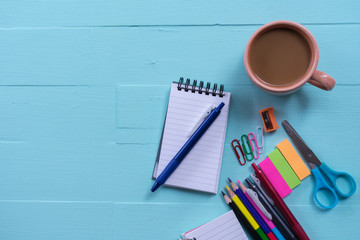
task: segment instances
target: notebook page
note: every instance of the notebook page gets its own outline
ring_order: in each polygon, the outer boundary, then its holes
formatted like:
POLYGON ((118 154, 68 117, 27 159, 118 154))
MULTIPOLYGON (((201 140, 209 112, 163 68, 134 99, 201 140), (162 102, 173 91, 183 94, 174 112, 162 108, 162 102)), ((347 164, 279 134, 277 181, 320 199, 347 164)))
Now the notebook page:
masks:
POLYGON ((187 93, 183 88, 180 92, 177 88, 177 83, 172 83, 168 106, 162 141, 157 171, 154 176, 158 177, 163 170, 181 148, 188 139, 188 135, 203 113, 212 105, 216 107, 222 102, 226 103, 220 114, 193 148, 187 155, 179 166, 167 180, 165 185, 185 188, 202 191, 209 192, 216 194, 218 186, 222 158, 228 115, 230 99, 230 93, 225 92, 223 97, 201 94, 197 92, 193 93, 189 90, 187 93))
POLYGON ((196 240, 220 240, 218 239, 225 240, 246 240, 248 239, 238 220, 232 210, 217 218, 212 221, 184 234, 182 234, 182 238, 196 238, 196 240))

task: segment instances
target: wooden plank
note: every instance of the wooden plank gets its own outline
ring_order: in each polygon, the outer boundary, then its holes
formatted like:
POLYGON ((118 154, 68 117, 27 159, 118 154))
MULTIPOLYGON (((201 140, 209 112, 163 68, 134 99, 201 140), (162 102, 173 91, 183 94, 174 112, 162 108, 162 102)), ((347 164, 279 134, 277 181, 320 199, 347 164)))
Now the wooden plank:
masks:
MULTIPOLYGON (((130 165, 131 156, 123 156, 124 152, 114 144, 110 145, 106 144, 83 144, 75 143, 70 140, 64 143, 44 143, 0 144, 0 148, 3 154, 1 165, 4 170, 0 176, 2 183, 1 187, 2 195, 1 199, 10 200, 33 200, 56 201, 112 201, 123 192, 118 190, 125 183, 121 180, 126 180, 131 172, 135 172, 136 169, 127 169, 130 165)), ((147 171, 151 172, 150 167, 147 171)))
MULTIPOLYGON (((120 166, 127 168, 127 171, 121 171, 119 164, 114 163, 114 167, 118 168, 119 174, 114 179, 115 183, 123 190, 121 191, 127 193, 125 196, 121 197, 122 201, 131 202, 174 203, 172 202, 187 203, 195 203, 200 202, 211 205, 217 205, 220 195, 216 195, 196 192, 168 187, 163 187, 155 193, 149 192, 154 182, 150 180, 155 160, 157 148, 156 146, 126 145, 120 145, 121 151, 125 157, 121 158, 124 163, 120 166), (129 179, 136 179, 136 183, 122 184, 124 182, 129 182, 129 179)), ((227 179, 228 178, 244 181, 253 171, 249 163, 244 166, 240 166, 236 159, 229 145, 225 148, 220 177, 218 193, 225 189, 225 185, 228 184, 227 179)), ((350 173, 359 183, 358 170, 360 164, 348 157, 344 154, 338 154, 332 151, 328 148, 325 153, 317 151, 320 158, 328 164, 332 168, 339 171, 344 171, 350 173), (336 162, 340 155, 345 155, 342 159, 342 163, 336 162)), ((314 181, 312 177, 308 177, 285 199, 288 204, 293 205, 302 205, 311 206, 317 208, 315 203, 312 198, 313 194, 313 187, 314 181)), ((348 206, 359 206, 359 194, 358 193, 344 201, 340 201, 338 205, 343 207, 348 206)), ((115 198, 120 196, 120 192, 114 193, 115 198)), ((263 159, 258 160, 257 163, 263 159)))
MULTIPOLYGON (((231 140, 235 138, 239 138, 242 134, 255 131, 257 126, 262 124, 258 110, 272 106, 275 108, 275 115, 279 125, 283 119, 287 119, 296 126, 301 129, 304 135, 317 136, 333 136, 334 142, 346 137, 350 142, 355 140, 356 136, 352 132, 358 130, 359 126, 355 123, 360 119, 359 102, 352 100, 359 90, 359 86, 343 85, 336 86, 332 92, 326 92, 318 89, 310 85, 305 85, 303 89, 294 95, 280 97, 267 94, 258 89, 254 86, 245 87, 241 86, 236 86, 224 87, 232 92, 232 96, 227 133, 226 144, 230 144, 231 140), (341 96, 341 101, 338 100, 337 96, 341 96), (338 131, 328 131, 334 129, 338 131), (345 113, 348 117, 344 118, 345 113)), ((122 136, 118 134, 118 138, 123 142, 127 141, 132 143, 147 144, 157 144, 160 135, 164 120, 165 110, 167 104, 170 85, 170 82, 168 86, 131 86, 118 88, 118 112, 117 127, 129 133, 122 136), (146 138, 140 136, 146 129, 153 129, 146 138), (151 108, 152 102, 158 106, 165 106, 162 108, 151 108), (127 91, 128 95, 124 95, 127 91)), ((274 134, 266 134, 266 150, 270 148, 269 142, 273 142, 272 148, 283 140, 284 132, 282 127, 274 134), (276 134, 278 132, 282 134, 276 134)), ((309 143, 326 148, 327 144, 314 138, 309 138, 309 143)), ((351 152, 352 145, 343 145, 347 152, 351 152)))
MULTIPOLYGON (((2 214, 0 218, 1 236, 5 239, 71 239, 135 239, 148 238, 175 239, 181 233, 203 224, 224 213, 229 209, 219 200, 217 208, 203 204, 140 204, 118 203, 114 205, 110 203, 79 203, 39 202, 2 202, 0 207, 2 214), (158 233, 157 229, 161 229, 161 237, 158 233)), ((359 212, 359 207, 338 207, 329 212, 318 211, 312 207, 306 206, 290 206, 292 211, 311 238, 322 239, 336 239, 342 236, 356 238, 357 231, 352 230, 351 223, 359 212), (329 222, 336 224, 336 228, 328 228, 329 222), (327 221, 322 220, 326 214, 327 221), (341 217, 346 214, 347 218, 341 217)))
POLYGON ((115 142, 115 111, 116 89, 112 87, 61 86, 42 86, 30 85, 28 86, 0 86, 0 104, 3 116, 0 128, 2 133, 0 143, 34 143, 38 142, 49 143, 68 144, 70 139, 75 144, 91 144, 97 142, 105 143, 110 142, 115 142))
POLYGON ((144 239, 148 238, 157 239, 178 239, 181 233, 185 232, 201 225, 225 213, 229 210, 225 204, 219 201, 217 207, 211 207, 197 203, 183 204, 176 203, 170 204, 116 204, 114 212, 114 226, 129 226, 128 231, 124 231, 124 228, 115 228, 114 239, 144 239), (125 218, 122 216, 127 216, 130 214, 132 218, 125 218), (134 232, 135 226, 137 230, 134 232), (207 209, 206 212, 202 210, 207 209))
MULTIPOLYGON (((155 239, 175 239, 182 233, 199 226, 223 214, 229 210, 219 197, 217 206, 211 206, 204 204, 145 204, 116 204, 115 213, 115 226, 119 226, 115 231, 115 239, 144 239, 148 238, 155 239), (127 231, 120 227, 125 225, 128 226, 127 231), (131 215, 131 218, 123 217, 131 215)), ((355 220, 360 211, 359 207, 338 207, 328 212, 321 211, 311 206, 290 206, 290 208, 311 239, 339 239, 343 237, 351 239, 356 239, 358 235, 358 231, 353 229, 351 222, 355 220), (325 222, 324 218, 328 219, 325 222)))
POLYGON ((52 202, 41 202, 11 201, 13 202, 2 201, 0 205, 0 235, 1 239, 21 240, 28 239, 46 240, 51 239, 55 240, 66 239, 91 240, 113 239, 113 217, 112 204, 108 203, 52 202))
MULTIPOLYGON (((207 222, 229 210, 220 196, 165 187, 155 193, 150 193, 152 172, 167 104, 170 82, 183 76, 205 81, 224 83, 233 94, 219 188, 224 189, 227 177, 243 180, 251 171, 249 164, 242 167, 236 161, 230 145, 231 140, 251 131, 261 122, 257 110, 274 105, 277 120, 288 119, 313 149, 320 159, 326 161, 332 169, 349 172, 359 182, 360 162, 355 159, 360 153, 357 147, 360 115, 358 97, 360 85, 358 64, 354 57, 360 55, 360 42, 358 35, 360 28, 359 2, 354 0, 345 2, 305 1, 256 2, 242 1, 142 1, 77 1, 59 0, 47 2, 41 0, 25 1, 3 0, 0 4, 0 78, 0 108, 2 112, 0 131, 1 168, 0 181, 0 239, 36 239, 175 239, 183 232, 207 222), (291 96, 277 97, 265 94, 254 87, 245 73, 242 57, 247 40, 259 26, 275 19, 289 19, 305 24, 317 39, 320 49, 319 69, 329 73, 339 82, 331 93, 321 91, 310 86, 291 96)), ((285 200, 312 239, 357 239, 358 233, 355 224, 359 215, 359 192, 347 200, 341 200, 335 209, 325 212, 316 207, 312 197, 314 180, 310 175, 285 200)), ((277 132, 266 136, 265 155, 287 136, 281 127, 277 132)))
MULTIPOLYGON (((150 195, 151 176, 160 137, 170 83, 166 86, 122 86, 117 90, 121 93, 116 96, 116 87, 93 88, 89 87, 1 87, 0 106, 3 111, 1 130, 3 136, 0 142, 0 149, 3 154, 2 167, 7 170, 0 176, 3 199, 76 200, 101 200, 148 201, 156 202, 175 201, 181 196, 182 201, 188 202, 201 200, 212 203, 217 200, 216 196, 166 188, 155 195, 150 195), (137 184, 127 184, 130 179, 137 179, 137 184), (163 107, 152 108, 152 104, 163 107), (123 191, 130 193, 123 196, 123 191)), ((275 108, 275 115, 279 122, 283 119, 289 120, 321 159, 325 160, 333 169, 347 171, 356 177, 360 164, 352 158, 360 154, 360 150, 352 145, 357 142, 358 122, 360 118, 359 103, 352 98, 359 92, 359 86, 341 85, 335 88, 333 92, 324 92, 309 86, 292 96, 280 97, 268 95, 253 87, 232 86, 232 100, 221 175, 220 189, 222 189, 228 176, 241 179, 247 176, 250 172, 248 167, 240 167, 235 158, 230 145, 231 140, 255 129, 260 122, 258 110, 267 107, 270 101, 275 108), (348 144, 338 144, 345 138, 348 144)), ((266 135, 265 154, 269 152, 287 136, 281 127, 276 133, 266 135)), ((292 204, 302 200, 312 205, 311 194, 311 185, 304 195, 289 200, 292 204)), ((346 201, 357 205, 354 197, 346 201)))
MULTIPOLYGON (((172 81, 176 81, 181 76, 204 81, 225 83, 227 90, 230 85, 252 86, 243 66, 243 56, 246 43, 252 34, 259 26, 198 27, 163 27, 109 28, 67 28, 45 29, 0 29, 0 44, 2 48, 0 58, 2 85, 36 85, 115 86, 119 83, 123 85, 167 85, 172 81)), ((357 34, 360 30, 360 24, 352 25, 307 25, 317 39, 320 49, 320 56, 319 69, 330 74, 341 84, 360 84, 360 74, 357 70, 357 62, 353 60, 353 56, 360 55, 360 40, 357 34)))
MULTIPOLYGON (((256 126, 261 123, 258 110, 269 106, 269 102, 275 109, 275 115, 279 123, 286 118, 295 127, 320 159, 328 163, 333 169, 348 172, 359 180, 357 170, 360 166, 359 162, 352 157, 360 154, 360 149, 354 148, 353 143, 357 143, 357 137, 355 133, 359 131, 358 120, 360 119, 359 102, 352 100, 359 90, 359 86, 338 86, 331 92, 324 92, 309 85, 296 94, 283 97, 272 96, 264 93, 254 87, 232 87, 232 100, 221 173, 219 189, 224 189, 227 177, 242 180, 252 172, 249 163, 245 166, 240 166, 236 159, 230 144, 233 139, 251 131, 255 131, 256 126), (345 138, 347 144, 339 143, 345 138), (336 97, 341 95, 341 101, 336 97)), ((127 99, 118 97, 128 107, 120 110, 124 120, 118 119, 118 144, 123 150, 124 156, 130 156, 127 166, 136 176, 139 185, 124 186, 128 191, 127 200, 146 201, 177 201, 188 202, 201 200, 213 205, 217 201, 215 196, 190 192, 176 189, 164 188, 156 194, 151 194, 149 190, 152 184, 150 178, 160 139, 163 117, 163 112, 159 111, 153 112, 152 108, 146 106, 152 101, 157 101, 156 105, 164 105, 167 101, 166 94, 168 87, 155 86, 153 91, 147 86, 142 88, 137 86, 133 87, 129 86, 127 91, 125 87, 121 88, 121 92, 133 92, 136 88, 137 92, 134 96, 127 99), (134 109, 141 109, 142 119, 151 119, 151 121, 141 121, 136 118, 137 114, 133 113, 134 109), (145 91, 156 94, 152 97, 146 96, 145 91), (129 123, 133 124, 134 128, 129 128, 129 123), (130 193, 135 189, 135 193, 130 193)), ((311 176, 302 182, 290 197, 286 199, 289 204, 300 205, 315 205, 312 198, 313 180, 311 176)), ((288 137, 281 126, 275 133, 267 134, 265 138, 265 152, 258 162, 265 158, 266 154, 270 153, 278 143, 288 137)), ((358 206, 358 195, 339 203, 339 207, 349 205, 358 206)), ((123 176, 125 182, 126 176, 123 176)))
POLYGON ((353 0, 343 2, 331 1, 289 1, 283 0, 274 2, 264 1, 236 1, 232 0, 224 1, 214 0, 210 1, 202 0, 194 2, 190 0, 182 1, 178 0, 169 2, 158 0, 151 1, 137 0, 118 1, 114 0, 96 1, 90 0, 78 1, 60 0, 48 2, 40 0, 27 1, 23 0, 3 0, 0 5, 0 22, 2 27, 22 27, 85 26, 164 25, 207 25, 230 24, 263 24, 278 19, 286 19, 304 23, 360 23, 359 13, 360 9, 359 1, 353 0))
POLYGON ((139 128, 148 129, 150 124, 158 123, 158 127, 162 127, 164 121, 159 121, 158 116, 165 117, 170 92, 171 80, 167 86, 162 85, 134 86, 119 85, 117 88, 116 100, 117 106, 117 128, 139 128))

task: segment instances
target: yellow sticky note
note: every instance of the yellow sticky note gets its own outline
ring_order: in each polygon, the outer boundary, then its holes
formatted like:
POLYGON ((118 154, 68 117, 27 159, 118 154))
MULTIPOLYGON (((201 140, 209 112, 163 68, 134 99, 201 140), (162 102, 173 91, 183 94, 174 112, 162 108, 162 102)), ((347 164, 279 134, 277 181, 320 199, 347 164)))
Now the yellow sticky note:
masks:
POLYGON ((288 140, 289 139, 286 139, 277 145, 277 147, 285 158, 299 179, 302 180, 308 176, 310 175, 310 171, 297 153, 296 151, 288 140))

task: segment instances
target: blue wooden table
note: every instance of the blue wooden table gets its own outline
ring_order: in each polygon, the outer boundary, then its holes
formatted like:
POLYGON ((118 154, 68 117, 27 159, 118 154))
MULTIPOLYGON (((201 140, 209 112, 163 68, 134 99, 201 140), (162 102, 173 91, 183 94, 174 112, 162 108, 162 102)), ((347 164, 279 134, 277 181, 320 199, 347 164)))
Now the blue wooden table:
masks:
MULTIPOLYGON (((54 240, 177 239, 180 234, 225 213, 228 209, 219 195, 212 195, 164 187, 155 193, 150 193, 152 172, 158 146, 171 83, 181 76, 200 80, 225 84, 225 90, 232 92, 232 98, 219 189, 223 189, 228 176, 234 179, 244 179, 251 172, 250 165, 240 167, 230 146, 231 140, 255 129, 260 122, 258 110, 274 105, 277 120, 289 120, 319 157, 334 169, 348 171, 360 184, 360 103, 359 99, 360 85, 359 57, 360 53, 360 4, 359 0, 337 1, 264 1, 152 0, 102 0, 1 0, 0 5, 0 196, 0 240, 54 240), (253 86, 247 76, 243 64, 243 54, 247 41, 254 31, 264 23, 282 19, 303 23, 316 37, 320 50, 319 69, 332 75, 338 82, 333 92, 325 92, 308 85, 295 94, 285 97, 270 96, 253 86)), ((360 213, 359 191, 330 211, 321 211, 312 200, 313 178, 308 176, 285 200, 311 239, 358 239, 360 232, 358 220, 360 213)), ((288 135, 281 128, 274 133, 266 135, 265 154, 288 135)))

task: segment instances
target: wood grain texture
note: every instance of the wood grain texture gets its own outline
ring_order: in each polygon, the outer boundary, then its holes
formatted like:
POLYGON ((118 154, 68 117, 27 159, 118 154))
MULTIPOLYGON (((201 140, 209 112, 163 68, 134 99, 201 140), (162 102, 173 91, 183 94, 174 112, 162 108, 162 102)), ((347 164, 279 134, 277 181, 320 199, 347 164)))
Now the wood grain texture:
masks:
MULTIPOLYGON (((251 85, 244 68, 243 57, 245 46, 249 38, 259 26, 198 27, 194 26, 187 27, 163 26, 165 27, 105 28, 80 28, 44 29, 0 29, 1 36, 0 41, 2 48, 0 58, 2 85, 52 85, 85 86, 115 86, 119 83, 130 85, 166 85, 182 76, 213 82, 220 81, 227 85, 251 85)), ((319 69, 327 73, 336 79, 339 84, 360 84, 360 74, 357 70, 357 62, 353 60, 353 56, 360 55, 360 40, 358 36, 360 29, 360 24, 354 25, 307 25, 316 38, 320 49, 319 69)))
POLYGON ((98 0, 60 0, 52 1, 34 0, 30 1, 22 0, 2 0, 0 7, 0 26, 9 27, 24 27, 85 26, 114 26, 161 25, 193 25, 242 24, 263 24, 278 19, 286 19, 304 23, 360 23, 359 13, 360 8, 357 0, 349 0, 340 4, 335 1, 314 1, 308 0, 301 1, 290 0, 292 1, 282 0, 272 2, 257 0, 253 1, 219 0, 202 0, 198 1, 184 0, 167 1, 159 0, 148 1, 144 0, 127 0, 123 1, 109 0, 102 1, 98 0))
MULTIPOLYGON (((45 1, 4 0, 0 2, 0 105, 1 113, 0 136, 0 239, 12 240, 85 239, 113 240, 128 239, 177 239, 181 233, 200 225, 226 212, 228 208, 220 196, 165 187, 155 193, 150 193, 152 182, 151 177, 165 115, 171 82, 182 76, 194 79, 225 84, 225 91, 232 91, 232 97, 219 188, 224 189, 227 177, 242 180, 251 173, 250 164, 240 167, 230 146, 231 140, 256 129, 261 122, 258 110, 273 106, 278 123, 285 118, 296 128, 315 153, 333 169, 349 172, 360 183, 359 141, 360 121, 360 77, 357 58, 360 54, 360 1, 261 1, 161 1, 67 0, 45 1), (278 97, 265 94, 250 83, 243 66, 243 53, 249 37, 262 24, 279 19, 287 19, 302 23, 314 34, 320 49, 319 69, 333 76, 338 82, 333 92, 325 92, 308 85, 292 96, 278 97)), ((360 232, 357 221, 360 213, 360 196, 358 191, 349 199, 341 200, 336 208, 326 212, 319 209, 312 200, 313 178, 309 175, 285 200, 312 239, 356 239, 360 232)), ((266 135, 265 153, 271 152, 287 135, 281 127, 274 133, 266 135)))
POLYGON ((1 239, 53 239, 57 240, 66 239, 96 240, 113 239, 113 205, 109 203, 70 202, 47 202, 38 201, 34 202, 28 201, 1 201, 1 210, 0 222, 2 229, 0 233, 1 239))
MULTIPOLYGON (((115 239, 145 239, 150 237, 164 239, 175 239, 172 233, 178 231, 178 226, 184 226, 184 230, 181 233, 199 226, 225 213, 229 209, 223 202, 223 206, 218 205, 217 207, 209 206, 205 204, 193 204, 189 205, 185 204, 175 206, 172 204, 135 204, 126 206, 122 205, 116 205, 117 216, 127 216, 131 214, 132 218, 123 217, 115 218, 115 225, 119 226, 115 233, 115 239), (120 226, 129 224, 132 225, 137 225, 137 231, 125 231, 120 226), (142 219, 147 224, 139 225, 137 219, 142 219), (153 232, 153 229, 158 229, 158 232, 153 232), (199 214, 201 208, 205 209, 199 214)), ((343 237, 347 239, 356 239, 358 235, 358 230, 353 230, 353 224, 350 219, 356 217, 360 212, 359 207, 337 207, 333 211, 326 213, 319 211, 314 215, 314 207, 310 206, 292 206, 291 209, 294 214, 312 239, 339 239, 339 237, 343 237), (339 215, 344 215, 349 216, 342 221, 339 221, 339 215), (326 214, 319 218, 315 217, 321 213, 326 214), (309 216, 314 217, 309 221, 309 216), (331 227, 330 224, 337 224, 331 227), (325 222, 322 218, 326 218, 325 222)))

